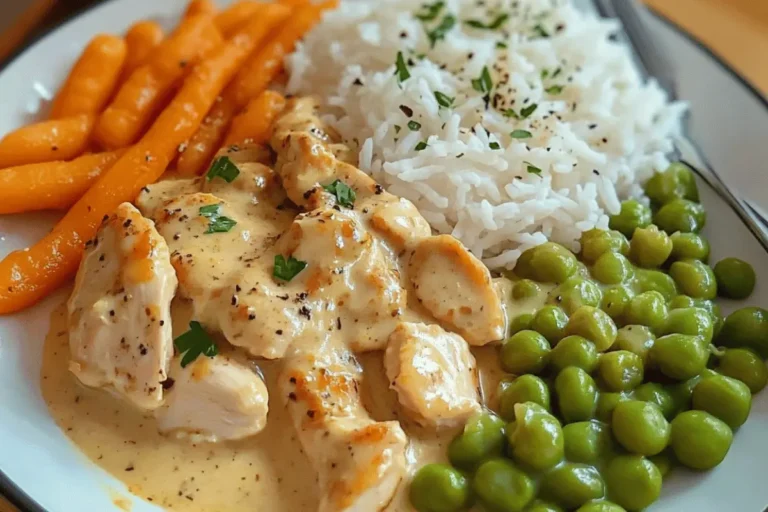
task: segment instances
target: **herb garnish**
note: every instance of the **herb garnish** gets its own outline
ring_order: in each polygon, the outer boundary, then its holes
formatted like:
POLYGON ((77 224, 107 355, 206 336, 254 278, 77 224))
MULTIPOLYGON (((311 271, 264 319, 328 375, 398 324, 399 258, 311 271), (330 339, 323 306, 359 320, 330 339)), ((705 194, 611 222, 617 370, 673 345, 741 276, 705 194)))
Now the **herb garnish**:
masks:
POLYGON ((415 146, 415 151, 421 151, 427 148, 428 146, 428 144, 426 142, 422 141, 415 146))
POLYGON ((541 24, 538 24, 533 27, 534 32, 539 36, 543 38, 547 38, 550 36, 548 32, 544 28, 541 24))
POLYGON ((228 217, 219 215, 221 204, 217 204, 213 205, 208 205, 199 208, 199 214, 204 217, 210 219, 208 227, 204 234, 209 234, 227 232, 231 230, 236 225, 236 221, 228 217))
POLYGON ((504 49, 508 48, 508 44, 506 42, 500 41, 496 43, 496 48, 499 49, 504 49))
POLYGON ((408 126, 409 129, 413 131, 417 131, 421 128, 421 124, 415 121, 409 121, 407 126, 408 126))
POLYGON ((394 126, 395 134, 399 134, 401 130, 401 127, 398 125, 396 125, 394 126))
POLYGON ((338 204, 348 208, 352 208, 356 199, 356 192, 343 182, 338 179, 328 185, 322 186, 326 191, 334 195, 338 204))
POLYGON ((510 135, 512 138, 517 139, 525 139, 533 137, 530 131, 519 129, 515 129, 517 130, 512 131, 510 135))
POLYGON ((230 158, 226 156, 223 156, 215 159, 206 175, 208 181, 212 181, 216 177, 220 177, 228 183, 230 183, 236 179, 240 173, 239 168, 232 162, 230 158))
POLYGON ((287 259, 282 255, 275 255, 274 260, 273 277, 280 280, 288 282, 292 280, 297 275, 307 267, 307 262, 298 260, 291 256, 287 259))
POLYGON ((203 355, 209 357, 215 357, 218 353, 218 349, 216 345, 198 321, 191 321, 189 325, 190 330, 182 334, 173 341, 176 348, 182 355, 180 363, 182 368, 196 360, 198 356, 203 355))
POLYGON ((537 109, 538 105, 536 104, 532 104, 520 110, 519 114, 512 109, 508 109, 503 112, 504 117, 513 118, 520 120, 527 119, 537 109))
POLYGON ((398 78, 398 82, 402 82, 410 78, 410 73, 407 66, 402 52, 401 51, 397 53, 395 74, 398 78))
POLYGON ((499 143, 494 141, 495 142, 490 142, 489 147, 493 150, 497 150, 501 149, 500 145, 499 143))
POLYGON ((561 93, 563 89, 563 86, 559 85, 554 85, 545 89, 545 91, 549 94, 555 95, 561 93))
POLYGON ((487 66, 484 66, 481 73, 480 77, 476 79, 472 79, 471 81, 473 89, 487 96, 491 91, 493 87, 493 82, 489 71, 487 66))
POLYGON ((443 93, 438 91, 434 91, 435 98, 440 106, 447 108, 451 107, 455 99, 455 98, 448 96, 443 93))
POLYGON ((509 19, 509 15, 505 13, 500 14, 493 20, 490 23, 486 24, 479 20, 469 20, 465 22, 468 26, 478 29, 493 30, 497 30, 509 19))
POLYGON ((542 171, 541 169, 535 166, 529 162, 524 162, 527 166, 527 172, 533 174, 538 175, 540 176, 542 171))
POLYGON ((456 18, 451 14, 447 14, 442 20, 439 25, 432 30, 427 32, 427 36, 430 41, 431 47, 434 48, 437 42, 445 38, 446 34, 456 25, 456 18))
POLYGON ((431 21, 435 19, 439 14, 445 5, 446 4, 442 1, 439 0, 431 4, 426 4, 422 6, 422 11, 415 13, 414 16, 418 19, 422 21, 431 21))

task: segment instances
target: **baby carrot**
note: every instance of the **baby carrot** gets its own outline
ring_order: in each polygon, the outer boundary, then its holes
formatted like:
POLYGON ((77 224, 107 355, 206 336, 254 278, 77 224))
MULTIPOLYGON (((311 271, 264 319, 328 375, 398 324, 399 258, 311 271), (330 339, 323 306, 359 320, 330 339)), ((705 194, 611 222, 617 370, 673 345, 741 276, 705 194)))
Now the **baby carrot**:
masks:
POLYGON ((69 160, 81 155, 88 147, 91 133, 95 122, 95 116, 83 114, 71 117, 45 121, 25 126, 7 134, 0 141, 0 168, 26 164, 59 160, 69 160))
POLYGON ((221 37, 209 16, 201 15, 184 20, 169 38, 158 47, 148 62, 135 70, 119 90, 114 99, 98 119, 94 132, 95 140, 106 148, 113 149, 128 146, 137 140, 166 101, 186 72, 189 64, 199 59, 221 43, 221 37))
POLYGON ((127 54, 122 76, 126 79, 137 68, 146 62, 151 53, 160 43, 164 38, 164 32, 161 26, 157 22, 147 20, 137 22, 126 32, 125 39, 127 46, 127 54))
POLYGON ((86 242, 96 234, 101 220, 123 202, 133 200, 143 187, 157 180, 162 174, 181 143, 190 138, 224 87, 253 50, 259 41, 251 35, 260 31, 261 19, 254 19, 228 41, 217 49, 190 73, 176 96, 160 115, 144 137, 122 155, 77 202, 47 236, 27 250, 15 251, 0 262, 0 315, 16 312, 32 305, 63 284, 76 272, 86 242))
POLYGON ((217 10, 215 3, 211 0, 194 0, 190 1, 184 14, 185 18, 193 16, 202 14, 209 15, 214 15, 217 10))
POLYGON ((84 194, 103 172, 117 160, 123 150, 112 152, 85 155, 71 161, 55 161, 5 168, 0 171, 0 214, 7 214, 54 209, 65 209, 70 207, 84 194))
POLYGON ((282 95, 276 92, 267 90, 258 95, 248 103, 242 112, 233 118, 229 132, 225 140, 225 145, 231 145, 245 143, 252 143, 263 144, 269 140, 272 123, 285 108, 286 100, 282 95))
POLYGON ((95 115, 99 114, 112 95, 126 58, 127 48, 125 41, 121 38, 102 34, 92 39, 72 69, 62 88, 57 95, 52 105, 51 118, 55 119, 83 114, 95 115))
POLYGON ((220 32, 226 36, 230 35, 242 26, 251 17, 258 12, 261 7, 261 3, 250 0, 241 0, 234 3, 226 9, 219 13, 215 18, 215 23, 220 32))

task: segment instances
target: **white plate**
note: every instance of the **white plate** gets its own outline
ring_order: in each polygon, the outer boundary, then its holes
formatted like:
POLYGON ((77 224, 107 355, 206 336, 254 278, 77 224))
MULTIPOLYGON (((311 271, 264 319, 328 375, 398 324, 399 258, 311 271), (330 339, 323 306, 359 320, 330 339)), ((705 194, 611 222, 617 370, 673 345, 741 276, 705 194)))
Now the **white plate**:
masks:
MULTIPOLYGON (((18 315, 0 318, 0 489, 26 511, 81 512, 116 510, 107 489, 123 489, 122 484, 85 459, 50 419, 38 386, 41 350, 51 309, 63 299, 60 293, 34 308, 18 315)), ((768 173, 759 172, 768 160, 768 102, 704 49, 661 19, 652 19, 650 27, 680 69, 680 96, 692 102, 692 133, 714 165, 728 181, 768 212, 768 173)), ((122 32, 134 20, 141 18, 171 19, 182 10, 182 2, 150 0, 114 0, 84 14, 42 39, 0 72, 0 135, 33 119, 41 103, 39 90, 55 91, 84 44, 97 32, 122 32)), ((768 502, 768 487, 764 480, 768 471, 768 390, 757 397, 749 421, 739 431, 726 461, 713 472, 695 475, 678 469, 664 484, 664 495, 653 511, 719 511, 762 512, 768 502)), ((729 254, 751 261, 761 278, 751 304, 768 306, 768 258, 738 219, 719 199, 702 185, 703 199, 710 216, 706 231, 712 242, 714 260, 729 254)), ((0 217, 0 256, 34 242, 49 229, 56 216, 49 214, 0 217)), ((139 512, 160 509, 135 498, 133 510, 139 512)))

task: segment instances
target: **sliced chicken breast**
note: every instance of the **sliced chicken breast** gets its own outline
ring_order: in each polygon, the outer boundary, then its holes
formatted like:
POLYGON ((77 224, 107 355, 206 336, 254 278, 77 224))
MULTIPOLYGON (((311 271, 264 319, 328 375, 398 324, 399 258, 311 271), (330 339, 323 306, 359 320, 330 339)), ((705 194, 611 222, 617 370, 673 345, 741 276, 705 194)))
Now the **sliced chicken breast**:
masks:
POLYGON ((384 360, 387 375, 391 388, 396 391, 400 402, 415 421, 424 426, 435 427, 453 427, 461 424, 473 414, 480 410, 477 365, 466 341, 456 334, 447 332, 437 325, 430 325, 419 323, 401 323, 390 337, 384 360))
POLYGON ((174 358, 171 365, 170 377, 172 384, 166 393, 166 404, 155 412, 160 432, 172 432, 183 437, 188 436, 195 440, 212 442, 241 439, 259 433, 266 425, 268 409, 268 392, 264 381, 252 368, 241 362, 223 355, 211 357, 200 356, 193 362, 182 369, 179 358, 174 358))
POLYGON ((318 512, 373 512, 382 510, 390 503, 400 482, 406 475, 406 461, 405 454, 407 439, 397 421, 377 422, 372 420, 360 402, 359 389, 362 372, 351 353, 341 350, 317 355, 297 355, 285 360, 279 383, 280 392, 295 426, 302 447, 317 472, 321 493, 318 512))
POLYGON ((130 203, 123 203, 103 224, 95 238, 86 244, 86 250, 76 278, 74 290, 68 302, 71 359, 70 370, 87 386, 108 388, 142 409, 154 409, 162 405, 163 395, 162 383, 167 379, 168 366, 173 353, 170 307, 178 283, 166 241, 156 232, 153 222, 145 218, 130 203))

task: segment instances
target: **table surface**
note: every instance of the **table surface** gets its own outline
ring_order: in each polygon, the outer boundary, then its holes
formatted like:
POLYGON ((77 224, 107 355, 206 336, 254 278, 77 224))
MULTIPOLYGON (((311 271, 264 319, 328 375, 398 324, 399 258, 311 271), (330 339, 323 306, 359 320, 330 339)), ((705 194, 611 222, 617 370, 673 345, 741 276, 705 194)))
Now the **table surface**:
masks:
MULTIPOLYGON (((686 30, 708 46, 761 91, 768 96, 768 1, 760 0, 643 0, 652 8, 686 30)), ((81 0, 73 2, 63 2, 54 8, 54 21, 65 15, 67 8, 61 4, 76 4, 80 6, 89 2, 81 0)), ((0 497, 0 512, 15 512, 14 508, 0 497)), ((43 24, 52 22, 44 19, 43 24)))

